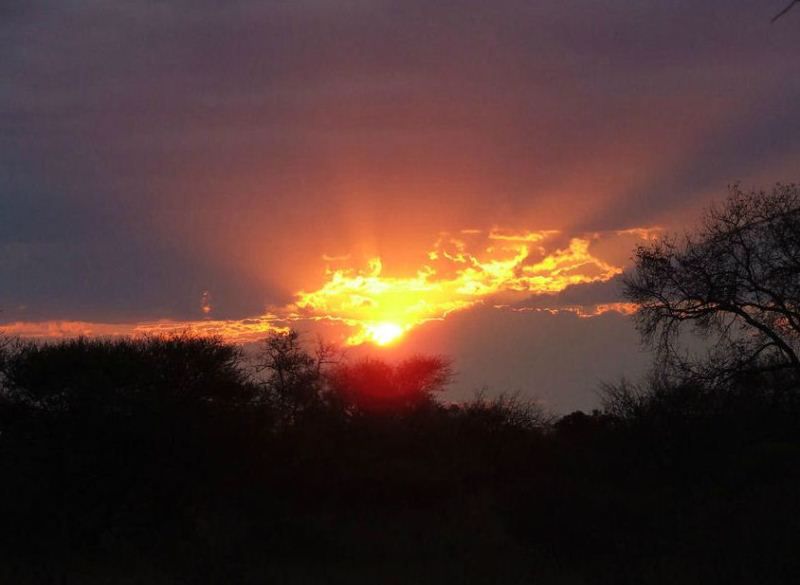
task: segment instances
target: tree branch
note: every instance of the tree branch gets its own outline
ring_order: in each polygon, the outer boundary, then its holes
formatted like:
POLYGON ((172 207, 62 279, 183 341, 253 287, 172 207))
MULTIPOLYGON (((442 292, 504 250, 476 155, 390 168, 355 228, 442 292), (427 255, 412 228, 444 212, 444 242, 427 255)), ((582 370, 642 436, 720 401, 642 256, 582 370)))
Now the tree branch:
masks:
POLYGON ((771 23, 773 23, 785 15, 798 3, 800 3, 800 0, 792 0, 782 11, 772 18, 771 23))

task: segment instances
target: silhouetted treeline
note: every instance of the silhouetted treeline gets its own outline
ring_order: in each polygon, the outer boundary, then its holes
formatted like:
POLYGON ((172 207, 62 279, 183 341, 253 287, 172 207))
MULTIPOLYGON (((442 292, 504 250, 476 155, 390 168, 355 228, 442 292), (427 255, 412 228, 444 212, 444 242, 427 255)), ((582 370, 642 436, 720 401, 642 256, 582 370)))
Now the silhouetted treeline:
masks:
POLYGON ((641 389, 624 384, 606 389, 603 410, 554 418, 520 399, 479 396, 465 404, 448 404, 438 395, 452 376, 446 359, 420 356, 399 364, 340 361, 329 346, 306 350, 292 334, 268 338, 254 360, 219 339, 186 336, 109 341, 79 339, 47 345, 9 342, 2 351, 0 397, 0 551, 0 583, 235 583, 791 583, 800 574, 797 550, 800 523, 800 395, 777 373, 751 373, 712 388, 655 379, 641 389))

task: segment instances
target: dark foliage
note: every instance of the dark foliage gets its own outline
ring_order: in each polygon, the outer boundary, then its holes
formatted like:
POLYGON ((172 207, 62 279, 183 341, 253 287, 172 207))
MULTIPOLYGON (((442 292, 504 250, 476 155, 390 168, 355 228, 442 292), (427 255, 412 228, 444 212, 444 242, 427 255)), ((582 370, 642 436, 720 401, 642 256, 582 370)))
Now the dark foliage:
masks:
POLYGON ((510 396, 449 405, 434 399, 451 375, 446 360, 420 357, 395 366, 374 362, 343 364, 330 352, 304 351, 295 336, 271 338, 259 358, 256 377, 238 349, 216 339, 186 337, 9 345, 3 351, 0 399, 0 551, 0 583, 176 583, 789 583, 799 573, 795 547, 800 531, 800 471, 799 400, 780 386, 778 374, 739 380, 726 391, 654 383, 644 388, 610 387, 604 412, 574 413, 553 421, 535 406, 510 396))
POLYGON ((452 375, 449 362, 443 358, 436 356, 425 357, 417 356, 405 360, 394 366, 378 360, 368 358, 353 364, 344 363, 335 368, 329 376, 332 392, 343 400, 351 408, 360 413, 400 412, 434 403, 434 393, 443 391, 451 379, 452 375))

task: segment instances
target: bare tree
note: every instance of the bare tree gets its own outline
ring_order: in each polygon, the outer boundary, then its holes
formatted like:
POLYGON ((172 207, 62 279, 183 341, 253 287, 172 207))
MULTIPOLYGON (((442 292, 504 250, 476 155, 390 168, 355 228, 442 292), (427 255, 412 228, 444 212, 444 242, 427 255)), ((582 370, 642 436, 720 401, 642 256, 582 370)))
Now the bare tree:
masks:
POLYGON ((327 366, 338 363, 341 353, 337 346, 318 339, 316 347, 310 351, 305 348, 301 342, 299 333, 293 330, 283 333, 272 333, 264 340, 256 365, 256 371, 267 373, 264 382, 269 397, 286 413, 292 422, 299 413, 318 407, 324 402, 326 392, 324 370, 327 366))
POLYGON ((625 296, 640 306, 635 318, 637 326, 645 341, 656 348, 664 366, 714 381, 742 371, 789 370, 800 375, 800 187, 778 184, 769 192, 743 192, 738 185, 731 186, 728 200, 707 210, 697 233, 680 238, 669 236, 635 250, 635 269, 625 278, 625 296), (712 343, 703 360, 691 359, 685 345, 687 327, 712 343))

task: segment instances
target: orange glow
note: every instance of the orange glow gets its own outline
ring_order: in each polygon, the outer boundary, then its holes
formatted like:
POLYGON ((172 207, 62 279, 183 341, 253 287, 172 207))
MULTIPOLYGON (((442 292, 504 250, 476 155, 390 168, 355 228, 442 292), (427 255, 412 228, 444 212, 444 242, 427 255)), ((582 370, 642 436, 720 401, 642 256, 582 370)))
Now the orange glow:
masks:
POLYGON ((634 314, 638 308, 637 304, 625 302, 615 302, 611 303, 604 303, 589 305, 580 305, 566 306, 554 308, 530 307, 512 307, 508 305, 494 305, 496 309, 522 313, 527 313, 531 312, 538 313, 544 312, 555 315, 561 313, 571 313, 585 319, 599 316, 611 312, 617 313, 628 316, 634 314))
POLYGON ((400 338, 404 332, 403 327, 393 323, 381 323, 379 324, 368 324, 364 325, 364 331, 367 338, 378 345, 387 345, 400 338))
POLYGON ((263 316, 239 320, 212 320, 180 321, 164 320, 135 323, 103 323, 79 321, 55 321, 33 322, 19 321, 3 324, 0 328, 0 335, 15 337, 43 339, 57 339, 82 336, 95 337, 108 337, 154 335, 169 335, 183 333, 190 333, 200 335, 218 335, 229 341, 242 342, 258 341, 271 332, 286 332, 288 328, 279 324, 280 320, 274 315, 268 314, 263 316))
POLYGON ((205 290, 201 295, 200 318, 190 321, 165 320, 135 323, 94 323, 75 321, 30 322, 18 321, 1 325, 0 334, 36 338, 162 334, 190 332, 202 335, 218 335, 233 342, 249 342, 261 339, 270 332, 285 331, 290 327, 303 328, 303 323, 327 322, 343 326, 346 345, 372 344, 385 347, 398 342, 415 328, 429 321, 443 320, 451 313, 485 303, 500 309, 515 311, 571 312, 580 317, 590 318, 609 312, 632 314, 636 306, 621 302, 580 306, 548 306, 547 298, 570 286, 607 281, 622 272, 622 267, 600 258, 597 254, 622 256, 615 247, 630 245, 629 238, 650 239, 660 228, 637 228, 565 239, 558 231, 515 231, 496 228, 491 230, 464 229, 454 234, 443 233, 422 258, 418 268, 411 274, 386 274, 380 257, 368 258, 365 267, 354 266, 351 255, 323 256, 328 265, 324 280, 318 288, 296 293, 294 304, 268 307, 269 312, 255 317, 235 320, 212 319, 211 293, 205 290), (532 296, 542 297, 540 301, 527 307, 525 301, 532 296))
POLYGON ((298 293, 296 305, 298 310, 293 319, 325 319, 343 322, 356 330, 346 341, 350 346, 370 342, 380 345, 391 343, 413 328, 428 321, 442 319, 452 312, 462 310, 481 302, 488 297, 502 293, 550 294, 558 292, 571 285, 608 280, 623 270, 594 257, 589 250, 591 240, 573 237, 566 248, 546 253, 541 242, 558 234, 552 231, 523 232, 464 230, 456 237, 444 233, 427 255, 429 261, 410 276, 385 276, 380 258, 370 258, 366 271, 350 268, 329 269, 326 282, 316 290, 298 293))

